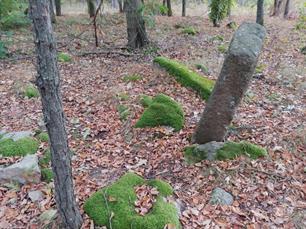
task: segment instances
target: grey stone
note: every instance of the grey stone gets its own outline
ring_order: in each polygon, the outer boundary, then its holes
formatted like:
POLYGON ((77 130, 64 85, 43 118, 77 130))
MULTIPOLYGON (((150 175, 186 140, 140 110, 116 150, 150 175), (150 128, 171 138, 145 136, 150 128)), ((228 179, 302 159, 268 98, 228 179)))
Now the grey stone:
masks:
POLYGON ((223 147, 224 143, 225 142, 219 142, 213 141, 205 144, 199 145, 196 146, 194 150, 195 154, 198 155, 202 155, 201 158, 204 158, 208 160, 215 160, 215 156, 218 150, 223 147))
POLYGON ((41 174, 40 169, 38 163, 38 157, 35 155, 27 155, 19 162, 9 166, 5 168, 1 168, 0 171, 0 183, 13 182, 17 182, 21 184, 34 183, 38 183, 40 182, 41 174))
POLYGON ((54 220, 57 214, 57 211, 54 209, 50 209, 42 213, 39 217, 39 221, 42 222, 46 222, 46 221, 48 222, 53 220, 53 218, 54 220))
POLYGON ((5 133, 4 131, 4 134, 1 139, 13 139, 11 140, 16 141, 23 138, 27 137, 31 137, 35 134, 31 131, 21 131, 17 132, 9 132, 5 133))
POLYGON ((226 205, 230 205, 232 204, 234 200, 233 196, 229 193, 222 189, 217 187, 213 190, 211 199, 210 200, 210 204, 216 205, 214 204, 226 205))
POLYGON ((28 196, 31 200, 32 202, 36 202, 42 200, 43 198, 43 194, 42 192, 38 190, 33 190, 35 191, 30 191, 28 192, 28 196))

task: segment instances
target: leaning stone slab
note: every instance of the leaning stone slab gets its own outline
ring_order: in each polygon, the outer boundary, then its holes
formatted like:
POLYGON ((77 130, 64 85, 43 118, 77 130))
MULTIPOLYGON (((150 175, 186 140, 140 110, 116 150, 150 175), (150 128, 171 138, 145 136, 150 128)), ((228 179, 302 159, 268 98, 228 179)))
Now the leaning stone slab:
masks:
POLYGON ((38 163, 38 157, 35 155, 27 155, 19 162, 9 166, 5 168, 0 168, 0 184, 11 182, 17 182, 21 184, 34 183, 38 183, 40 182, 41 174, 40 169, 38 163))
POLYGON ((210 204, 214 205, 218 204, 223 205, 230 205, 232 204, 234 200, 233 196, 229 193, 222 189, 217 187, 213 190, 211 199, 210 200, 210 204))
POLYGON ((231 122, 238 106, 249 85, 256 67, 259 55, 262 48, 265 35, 265 30, 263 26, 255 23, 243 23, 237 30, 234 35, 230 44, 227 56, 224 61, 222 69, 215 86, 200 120, 193 138, 194 143, 203 144, 212 141, 223 142, 227 129, 231 122))

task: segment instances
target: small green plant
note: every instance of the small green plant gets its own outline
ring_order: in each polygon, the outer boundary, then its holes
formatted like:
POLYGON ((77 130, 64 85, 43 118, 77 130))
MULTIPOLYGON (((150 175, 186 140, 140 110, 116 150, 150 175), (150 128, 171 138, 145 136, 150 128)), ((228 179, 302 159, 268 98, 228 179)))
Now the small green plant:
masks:
POLYGON ((137 74, 133 74, 131 75, 127 75, 123 77, 123 81, 126 82, 134 82, 138 81, 142 79, 142 76, 141 76, 137 74))
POLYGON ((198 92, 203 99, 208 99, 211 93, 214 86, 214 81, 206 78, 189 69, 188 68, 188 67, 176 61, 162 57, 157 57, 154 59, 154 63, 156 63, 167 70, 168 72, 176 78, 176 80, 184 86, 189 87, 193 89, 198 92))
POLYGON ((123 121, 127 119, 130 114, 130 110, 128 106, 120 104, 117 106, 117 110, 119 114, 121 122, 122 121, 123 121))
POLYGON ((152 127, 161 126, 169 126, 173 127, 175 131, 182 129, 184 124, 184 114, 182 109, 180 105, 171 98, 163 94, 159 94, 150 102, 149 98, 146 98, 146 102, 148 106, 140 118, 135 125, 136 128, 152 127))
POLYGON ((215 40, 223 42, 224 41, 224 37, 221 35, 216 35, 214 36, 209 40, 214 41, 215 41, 215 40))
POLYGON ((266 67, 266 65, 264 64, 260 64, 256 66, 255 71, 256 74, 260 74, 263 73, 263 72, 266 67))
POLYGON ((220 21, 221 21, 227 16, 230 9, 234 4, 234 0, 211 0, 209 6, 210 10, 209 15, 210 20, 213 22, 214 26, 219 26, 220 21))
POLYGON ((121 101, 127 101, 129 99, 129 95, 125 92, 122 92, 117 94, 117 98, 121 101))
POLYGON ((42 180, 48 183, 49 183, 53 180, 54 176, 52 169, 48 168, 45 168, 41 169, 41 176, 42 180))
POLYGON ((39 133, 36 137, 36 138, 42 142, 48 142, 49 140, 49 138, 48 133, 44 132, 39 133))
POLYGON ((40 94, 39 93, 38 89, 32 84, 30 84, 26 86, 24 90, 24 96, 28 98, 38 98, 40 94))
POLYGON ((63 52, 59 52, 57 57, 59 62, 69 62, 73 59, 72 58, 69 54, 63 52))
POLYGON ((24 156, 28 154, 34 154, 38 150, 39 144, 37 140, 33 138, 29 137, 26 137, 15 141, 11 139, 0 139, 0 155, 7 157, 16 156, 24 156))
POLYGON ((8 52, 7 46, 6 46, 4 42, 0 40, 0 59, 3 59, 7 57, 9 53, 8 52))
POLYGON ((299 11, 299 16, 298 21, 295 27, 298 30, 305 30, 306 28, 306 2, 304 2, 303 5, 300 6, 299 11))
POLYGON ((198 30, 197 30, 193 27, 190 26, 183 28, 181 32, 184 34, 192 35, 193 36, 197 34, 198 32, 199 34, 198 30))
POLYGON ((223 44, 222 44, 217 47, 217 48, 220 53, 224 53, 223 54, 227 52, 227 46, 226 46, 223 44))
POLYGON ((151 45, 147 47, 144 51, 144 55, 148 55, 157 54, 159 49, 160 48, 154 45, 151 45))
POLYGON ((45 150, 43 155, 39 160, 39 165, 44 168, 49 167, 51 159, 51 153, 49 148, 45 150))
POLYGON ((152 104, 153 100, 151 96, 143 95, 141 95, 140 99, 140 103, 141 103, 143 107, 148 107, 152 104))
POLYGON ((208 74, 209 72, 208 68, 202 64, 195 64, 195 66, 197 69, 202 71, 203 73, 208 74))
POLYGON ((161 229, 168 228, 168 225, 172 225, 171 228, 181 229, 182 228, 180 223, 176 207, 171 202, 165 201, 165 198, 173 194, 173 190, 171 186, 163 181, 159 180, 145 180, 141 177, 132 173, 127 173, 118 180, 115 183, 100 190, 95 193, 86 200, 84 206, 84 210, 93 221, 94 221, 95 225, 116 229, 161 229), (158 192, 156 200, 153 204, 152 209, 145 215, 139 215, 135 210, 134 204, 137 199, 137 196, 135 192, 135 188, 143 185, 147 185, 156 188, 158 192))

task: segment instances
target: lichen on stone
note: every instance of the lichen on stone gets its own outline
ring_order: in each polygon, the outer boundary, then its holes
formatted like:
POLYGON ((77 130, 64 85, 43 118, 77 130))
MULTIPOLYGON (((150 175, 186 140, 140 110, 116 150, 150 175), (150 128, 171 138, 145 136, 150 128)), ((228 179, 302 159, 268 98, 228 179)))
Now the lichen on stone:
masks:
POLYGON ((141 177, 133 173, 127 173, 118 180, 115 183, 100 190, 95 193, 87 199, 84 205, 84 210, 94 222, 96 225, 114 229, 164 229, 167 224, 174 225, 176 229, 180 229, 181 227, 176 207, 171 203, 165 201, 165 198, 173 193, 171 186, 160 180, 145 180, 141 177), (159 193, 151 210, 143 216, 140 215, 136 212, 134 204, 137 198, 134 187, 146 184, 145 185, 156 187, 159 193))

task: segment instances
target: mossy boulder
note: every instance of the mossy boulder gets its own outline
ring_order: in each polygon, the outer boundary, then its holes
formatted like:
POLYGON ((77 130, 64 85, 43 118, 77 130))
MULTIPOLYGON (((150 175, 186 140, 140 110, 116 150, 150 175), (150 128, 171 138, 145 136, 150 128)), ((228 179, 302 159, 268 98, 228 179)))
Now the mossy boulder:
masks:
POLYGON ((173 191, 170 185, 160 180, 145 180, 141 177, 133 173, 128 173, 123 176, 115 183, 100 190, 87 199, 84 205, 84 210, 94 222, 96 225, 114 229, 164 229, 166 225, 170 225, 175 226, 172 228, 180 229, 181 227, 177 210, 174 204, 166 201, 165 198, 171 195, 173 191), (137 198, 134 188, 143 184, 156 187, 159 193, 154 204, 149 212, 143 216, 140 215, 136 212, 134 204, 137 198))
POLYGON ((183 86, 192 88, 193 89, 198 92, 203 99, 208 99, 211 93, 214 86, 214 81, 204 77, 191 70, 186 66, 176 61, 162 57, 157 57, 154 59, 154 63, 156 63, 167 70, 170 74, 174 76, 178 82, 182 84, 183 86))
POLYGON ((5 156, 3 157, 18 156, 24 156, 28 154, 33 154, 37 152, 39 146, 39 142, 35 139, 31 137, 25 137, 14 141, 13 139, 9 138, 4 139, 0 139, 0 155, 5 156))
POLYGON ((199 162, 203 160, 232 160, 242 155, 246 156, 252 159, 256 159, 260 157, 268 156, 266 149, 248 142, 246 141, 242 141, 238 143, 230 141, 224 143, 222 142, 211 142, 201 145, 195 145, 189 146, 184 149, 184 155, 187 162, 191 163, 195 163, 199 162))
POLYGON ((184 114, 182 109, 180 105, 170 97, 163 94, 160 94, 155 97, 151 101, 147 98, 146 104, 148 105, 144 112, 140 118, 135 125, 136 128, 152 127, 161 126, 169 126, 173 127, 175 131, 182 129, 184 124, 184 114))

